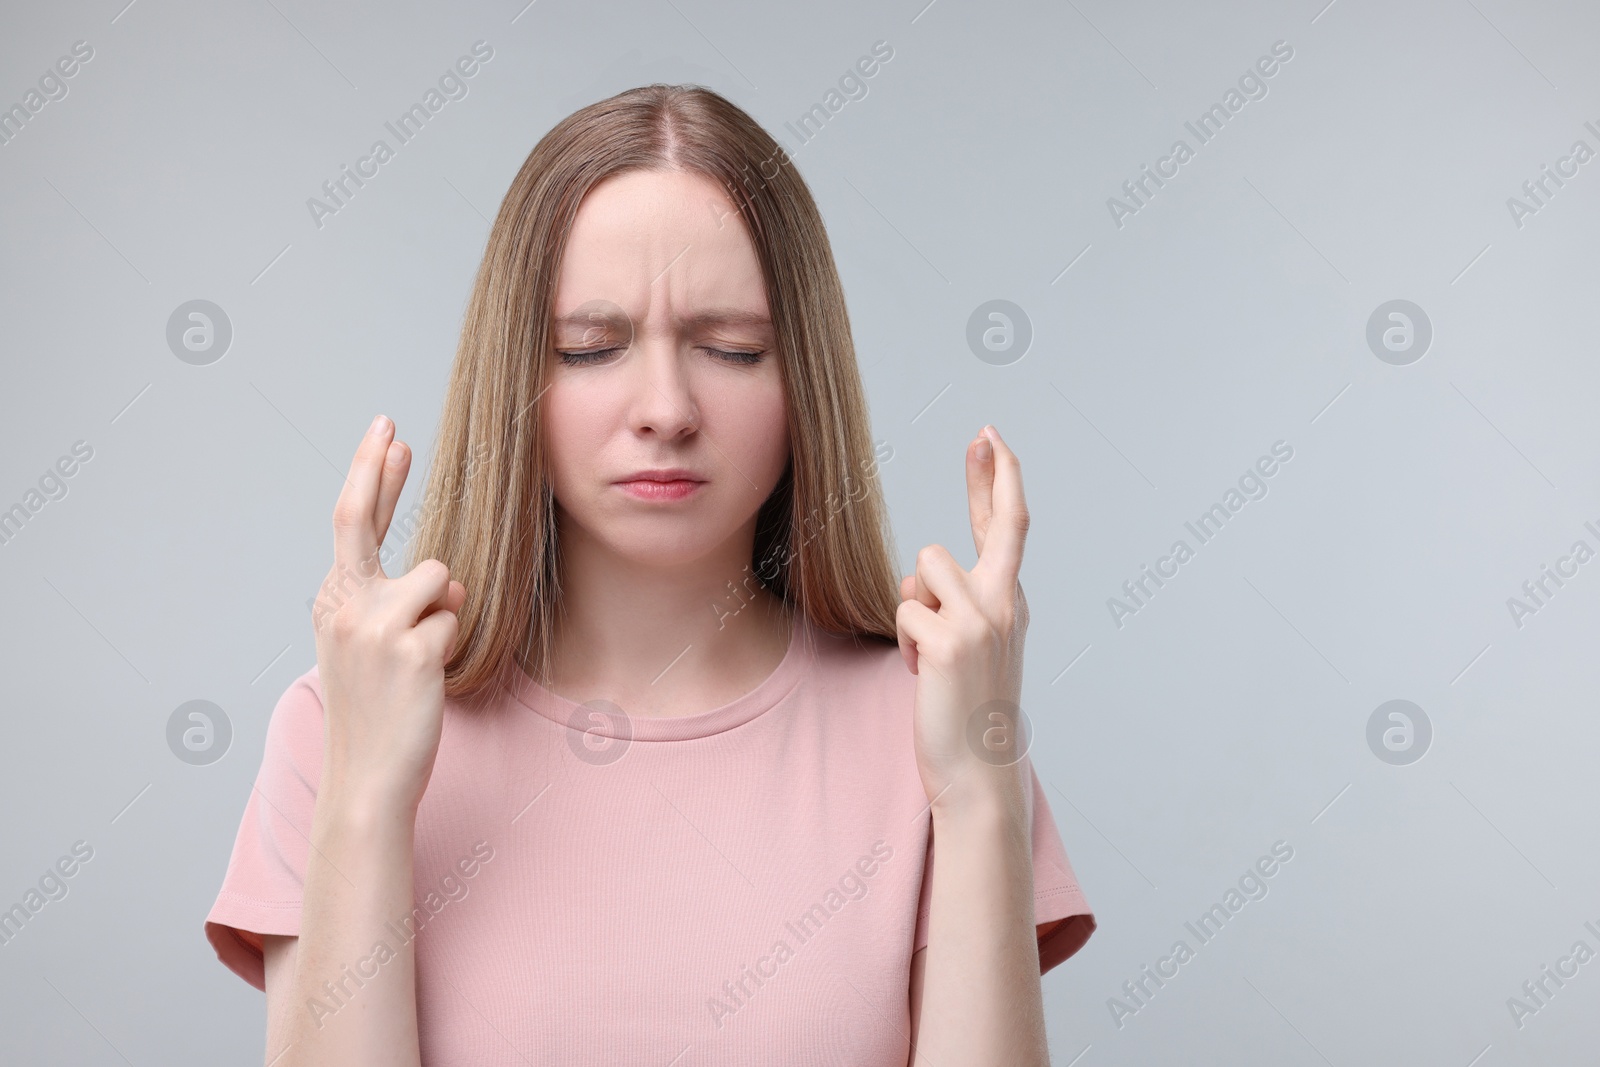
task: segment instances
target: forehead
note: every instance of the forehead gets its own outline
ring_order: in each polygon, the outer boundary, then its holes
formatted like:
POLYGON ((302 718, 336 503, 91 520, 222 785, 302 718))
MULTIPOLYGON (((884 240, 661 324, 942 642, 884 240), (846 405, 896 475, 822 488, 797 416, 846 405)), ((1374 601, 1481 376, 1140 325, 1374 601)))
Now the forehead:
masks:
POLYGON ((589 190, 579 207, 561 264, 554 309, 557 322, 596 302, 614 304, 639 323, 708 321, 711 316, 765 319, 769 311, 761 265, 740 213, 715 181, 697 173, 677 171, 631 171, 608 178, 589 190))

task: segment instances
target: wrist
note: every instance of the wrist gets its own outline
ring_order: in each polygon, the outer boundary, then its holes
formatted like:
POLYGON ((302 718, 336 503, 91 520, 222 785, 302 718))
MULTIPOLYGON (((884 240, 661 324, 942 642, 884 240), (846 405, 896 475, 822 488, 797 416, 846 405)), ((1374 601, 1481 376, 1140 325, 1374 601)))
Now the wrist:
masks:
POLYGON ((1022 787, 1018 764, 999 766, 980 763, 963 772, 934 798, 931 804, 932 820, 936 826, 998 829, 1023 823, 1027 817, 1027 796, 1022 787))
POLYGON ((416 805, 396 795, 393 791, 377 787, 340 784, 318 792, 316 800, 316 818, 328 827, 359 835, 380 836, 397 832, 411 834, 415 830, 416 805))

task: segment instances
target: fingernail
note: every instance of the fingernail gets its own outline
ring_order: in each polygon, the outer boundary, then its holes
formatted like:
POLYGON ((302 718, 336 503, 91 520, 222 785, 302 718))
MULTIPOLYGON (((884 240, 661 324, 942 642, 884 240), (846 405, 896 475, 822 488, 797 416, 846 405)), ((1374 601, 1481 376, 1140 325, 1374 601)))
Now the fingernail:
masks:
POLYGON ((998 440, 999 437, 998 432, 992 424, 986 424, 981 432, 989 436, 991 440, 998 440))
POLYGON ((985 437, 979 440, 976 451, 976 455, 980 462, 988 463, 992 458, 993 452, 992 443, 985 437))
POLYGON ((369 435, 377 435, 383 432, 387 428, 388 420, 385 415, 379 414, 374 419, 368 431, 369 435))

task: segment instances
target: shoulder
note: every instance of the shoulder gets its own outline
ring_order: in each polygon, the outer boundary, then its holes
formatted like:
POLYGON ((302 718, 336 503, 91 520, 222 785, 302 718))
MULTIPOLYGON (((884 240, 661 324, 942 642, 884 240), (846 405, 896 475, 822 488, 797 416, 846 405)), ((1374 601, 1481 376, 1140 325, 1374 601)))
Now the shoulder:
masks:
POLYGON ((321 765, 324 725, 323 718, 324 696, 316 664, 294 679, 279 697, 271 713, 266 732, 264 759, 269 761, 285 757, 304 772, 321 765))
POLYGON ((280 696, 273 710, 271 724, 280 728, 302 728, 312 719, 320 729, 324 700, 318 665, 314 664, 309 669, 294 679, 280 696))

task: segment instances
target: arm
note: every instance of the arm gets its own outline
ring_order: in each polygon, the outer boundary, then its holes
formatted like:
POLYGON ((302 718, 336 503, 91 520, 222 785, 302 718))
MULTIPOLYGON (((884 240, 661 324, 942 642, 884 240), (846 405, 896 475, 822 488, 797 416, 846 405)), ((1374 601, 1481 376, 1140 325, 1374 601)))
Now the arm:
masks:
POLYGON ((465 591, 439 560, 425 560, 399 579, 383 574, 379 552, 409 467, 409 450, 392 439, 394 425, 380 415, 361 442, 334 511, 335 559, 313 614, 323 700, 324 743, 303 886, 299 933, 291 949, 274 940, 268 978, 268 1063, 275 1067, 317 1067, 380 1064, 390 1067, 420 1067, 413 938, 405 935, 414 905, 414 839, 417 811, 436 759, 442 732, 445 664, 454 647, 465 591))
MULTIPOLYGON (((912 1053, 908 1060, 908 1067, 913 1067, 916 1063, 916 1037, 918 1032, 922 1007, 926 968, 927 947, 925 946, 913 954, 910 964, 910 981, 909 986, 910 1020, 912 1039, 912 1053)), ((1042 941, 1066 920, 1056 920, 1039 928, 1038 938, 1042 941)))
POLYGON ((414 939, 403 942, 384 924, 391 920, 401 929, 413 906, 413 818, 379 813, 377 806, 331 803, 319 797, 313 828, 299 937, 264 936, 268 1017, 266 1063, 274 1067, 307 1067, 319 1064, 383 1063, 393 1065, 420 1065, 415 993, 414 939), (389 953, 374 955, 377 943, 386 943, 389 953))
POLYGON ((1021 717, 1022 657, 1029 612, 1018 576, 1029 517, 1022 490, 1019 460, 990 424, 967 451, 968 503, 978 562, 969 573, 940 545, 925 546, 918 554, 916 572, 902 580, 896 631, 908 669, 916 676, 913 737, 919 772, 930 803, 933 836, 943 860, 935 865, 931 878, 927 948, 912 965, 912 1060, 932 1064, 1048 1066, 1033 899, 1031 793, 1024 783, 1021 717))
POLYGON ((288 986, 292 983, 298 937, 292 935, 261 934, 267 1008, 266 1063, 269 1067, 281 1067, 283 1053, 289 1041, 283 1034, 288 1021, 285 1017, 290 994, 288 986))
POLYGON ((941 858, 932 875, 928 946, 913 955, 911 985, 912 1064, 1025 1064, 1049 1067, 1034 916, 1031 845, 1022 793, 1001 788, 965 792, 953 788, 933 806, 934 830, 941 858))

